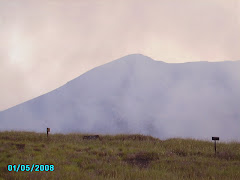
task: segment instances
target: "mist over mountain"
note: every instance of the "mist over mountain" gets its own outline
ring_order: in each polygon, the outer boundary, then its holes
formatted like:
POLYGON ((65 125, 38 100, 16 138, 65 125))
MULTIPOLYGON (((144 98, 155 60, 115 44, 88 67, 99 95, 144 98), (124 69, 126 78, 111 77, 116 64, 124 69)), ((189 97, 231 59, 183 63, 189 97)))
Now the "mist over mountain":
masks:
POLYGON ((178 63, 172 64, 156 61, 148 57, 138 54, 129 55, 95 68, 76 78, 55 90, 6 110, 0 112, 0 130, 23 130, 41 132, 45 132, 46 127, 50 127, 52 133, 66 133, 75 132, 104 134, 133 133, 138 133, 158 137, 162 139, 167 138, 178 137, 204 139, 208 139, 214 136, 220 136, 220 140, 233 140, 240 141, 240 61, 208 62, 178 63))

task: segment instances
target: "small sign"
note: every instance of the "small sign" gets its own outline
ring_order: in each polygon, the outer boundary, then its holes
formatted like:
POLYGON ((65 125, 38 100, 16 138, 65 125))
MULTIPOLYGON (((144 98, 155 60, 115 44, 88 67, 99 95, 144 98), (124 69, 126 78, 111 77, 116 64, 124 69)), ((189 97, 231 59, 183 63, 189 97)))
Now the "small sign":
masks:
POLYGON ((219 137, 212 137, 212 140, 214 140, 214 143, 215 155, 217 154, 216 141, 220 140, 219 139, 219 137))
POLYGON ((220 137, 212 137, 212 140, 216 140, 215 141, 220 139, 218 138, 220 137))

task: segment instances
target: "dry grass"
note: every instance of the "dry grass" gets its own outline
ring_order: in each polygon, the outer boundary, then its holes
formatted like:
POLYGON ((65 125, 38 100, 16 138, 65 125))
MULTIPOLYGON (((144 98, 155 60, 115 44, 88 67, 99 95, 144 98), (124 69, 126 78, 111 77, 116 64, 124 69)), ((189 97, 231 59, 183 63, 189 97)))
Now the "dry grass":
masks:
POLYGON ((215 156, 212 142, 194 140, 192 139, 170 139, 163 141, 150 136, 136 135, 119 135, 113 136, 107 135, 95 140, 83 140, 83 134, 70 134, 66 135, 60 134, 51 135, 47 139, 46 134, 28 132, 0 132, 0 179, 96 179, 240 179, 240 143, 218 143, 218 154, 215 156), (54 164, 55 168, 54 172, 10 172, 6 169, 8 164, 54 164))

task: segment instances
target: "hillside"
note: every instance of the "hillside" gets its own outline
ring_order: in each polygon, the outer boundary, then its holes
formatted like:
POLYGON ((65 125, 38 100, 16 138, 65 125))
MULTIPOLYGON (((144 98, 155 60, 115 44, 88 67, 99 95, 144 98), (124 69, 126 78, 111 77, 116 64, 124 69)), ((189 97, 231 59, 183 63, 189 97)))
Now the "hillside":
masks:
POLYGON ((203 141, 199 141, 191 139, 176 139, 160 140, 149 136, 137 135, 122 135, 110 136, 108 135, 100 136, 101 139, 91 140, 83 140, 83 134, 70 134, 66 135, 60 134, 50 134, 47 139, 46 134, 27 132, 0 132, 0 178, 7 179, 85 179, 147 179, 240 179, 240 143, 217 143, 218 154, 215 156, 212 142, 203 141), (28 172, 19 170, 18 172, 9 172, 7 168, 9 164, 15 165, 22 164, 50 164, 54 164, 54 171, 43 172, 39 171, 28 172))
POLYGON ((129 55, 95 68, 67 83, 63 86, 55 90, 4 111, 0 112, 0 131, 7 130, 19 130, 40 132, 44 132, 46 127, 50 127, 53 133, 71 133, 75 132, 86 133, 109 134, 142 134, 149 135, 163 139, 177 137, 188 138, 207 139, 213 136, 220 136, 222 140, 233 140, 240 141, 239 129, 240 125, 240 77, 239 73, 240 65, 240 61, 231 62, 231 61, 211 63, 207 62, 202 62, 171 64, 160 61, 156 61, 148 57, 138 54, 129 55))

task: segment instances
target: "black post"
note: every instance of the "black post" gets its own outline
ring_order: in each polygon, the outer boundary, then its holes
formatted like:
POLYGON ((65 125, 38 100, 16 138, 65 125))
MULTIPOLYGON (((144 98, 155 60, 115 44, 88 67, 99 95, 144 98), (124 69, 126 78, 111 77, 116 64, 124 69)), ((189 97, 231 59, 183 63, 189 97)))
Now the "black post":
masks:
POLYGON ((216 139, 215 142, 215 156, 217 154, 216 151, 216 139))
POLYGON ((212 140, 214 140, 214 145, 215 153, 215 157, 217 155, 216 146, 216 141, 220 140, 219 139, 219 137, 212 137, 212 140))
POLYGON ((47 138, 48 136, 49 131, 50 133, 50 128, 47 128, 47 138))

